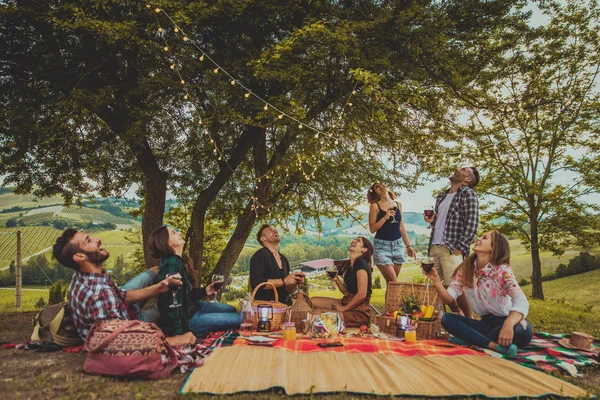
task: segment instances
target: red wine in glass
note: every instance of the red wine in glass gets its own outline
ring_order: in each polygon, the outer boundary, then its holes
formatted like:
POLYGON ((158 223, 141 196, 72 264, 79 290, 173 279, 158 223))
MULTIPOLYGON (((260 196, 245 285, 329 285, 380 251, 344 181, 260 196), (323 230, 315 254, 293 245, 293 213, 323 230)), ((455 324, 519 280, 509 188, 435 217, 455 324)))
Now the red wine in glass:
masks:
POLYGON ((337 274, 337 269, 333 270, 335 269, 329 269, 326 271, 330 279, 334 279, 337 274))
POLYGON ((394 215, 391 216, 391 220, 390 223, 398 223, 398 222, 395 217, 398 210, 398 207, 396 206, 392 207, 391 207, 387 210, 392 210, 394 211, 394 215))
POLYGON ((433 268, 434 264, 433 259, 429 258, 424 258, 421 262, 422 269, 423 269, 425 273, 429 274, 433 268))
MULTIPOLYGON (((181 307, 181 305, 177 300, 177 294, 180 288, 180 284, 174 283, 172 283, 168 285, 169 289, 172 293, 173 297, 173 301, 169 308, 174 308, 181 307)), ((181 279, 181 275, 178 273, 169 273, 165 276, 167 277, 174 276, 180 279, 181 279)))
POLYGON ((431 209, 426 209, 425 208, 424 213, 427 218, 431 218, 433 216, 433 212, 435 212, 431 209))
POLYGON ((217 302, 217 298, 218 292, 222 287, 223 286, 224 276, 220 274, 216 274, 212 275, 212 280, 213 286, 215 290, 214 298, 211 302, 217 302))

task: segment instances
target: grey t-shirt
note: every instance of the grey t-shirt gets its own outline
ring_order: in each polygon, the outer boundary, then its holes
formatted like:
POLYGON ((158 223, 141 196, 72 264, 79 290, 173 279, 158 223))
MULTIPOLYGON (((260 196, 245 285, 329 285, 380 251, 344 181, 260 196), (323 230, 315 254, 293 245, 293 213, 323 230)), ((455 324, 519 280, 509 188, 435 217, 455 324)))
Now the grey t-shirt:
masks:
POLYGON ((444 199, 439 205, 438 207, 435 225, 434 234, 432 241, 432 244, 445 244, 444 239, 444 235, 446 222, 448 214, 448 211, 453 199, 457 192, 452 193, 448 193, 444 199))

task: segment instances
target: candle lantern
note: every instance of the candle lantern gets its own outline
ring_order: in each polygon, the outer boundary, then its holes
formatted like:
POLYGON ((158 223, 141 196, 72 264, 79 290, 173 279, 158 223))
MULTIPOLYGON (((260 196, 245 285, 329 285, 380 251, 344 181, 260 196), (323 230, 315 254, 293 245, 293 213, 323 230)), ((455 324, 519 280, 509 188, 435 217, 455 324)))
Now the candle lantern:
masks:
POLYGON ((259 318, 257 327, 257 331, 262 332, 271 332, 271 322, 270 322, 273 318, 273 309, 272 305, 264 305, 259 305, 257 309, 258 314, 259 318))

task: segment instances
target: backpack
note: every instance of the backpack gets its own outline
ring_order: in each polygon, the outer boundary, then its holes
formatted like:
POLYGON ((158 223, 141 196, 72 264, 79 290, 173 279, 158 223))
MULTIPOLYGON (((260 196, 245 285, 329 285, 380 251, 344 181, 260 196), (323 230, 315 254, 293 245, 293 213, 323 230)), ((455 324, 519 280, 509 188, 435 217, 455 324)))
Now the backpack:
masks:
POLYGON ((63 302, 45 307, 33 320, 34 329, 31 337, 31 341, 51 342, 63 347, 72 347, 84 344, 78 333, 73 321, 71 308, 69 302, 63 302))
POLYGON ((85 348, 88 353, 84 366, 84 371, 89 374, 93 374, 123 377, 127 376, 156 380, 166 377, 178 364, 177 354, 168 343, 162 331, 155 324, 134 320, 124 320, 115 319, 97 321, 90 330, 85 340, 85 348))

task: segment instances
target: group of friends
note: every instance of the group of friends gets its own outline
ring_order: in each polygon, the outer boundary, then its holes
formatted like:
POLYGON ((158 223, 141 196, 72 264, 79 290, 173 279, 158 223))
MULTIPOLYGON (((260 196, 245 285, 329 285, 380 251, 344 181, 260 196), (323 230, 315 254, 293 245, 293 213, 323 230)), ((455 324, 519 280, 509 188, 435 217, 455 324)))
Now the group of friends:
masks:
MULTIPOLYGON (((472 344, 514 356, 518 348, 527 345, 532 338, 531 327, 526 319, 529 308, 528 300, 519 286, 510 267, 510 248, 507 239, 496 231, 487 232, 475 240, 478 228, 478 200, 474 188, 481 178, 475 167, 456 168, 450 178, 450 186, 437 195, 433 213, 423 218, 431 227, 428 256, 434 260, 434 269, 424 275, 432 281, 440 298, 452 311, 443 315, 442 324, 452 336, 449 340, 458 344, 472 344), (473 312, 481 318, 473 319, 473 312)), ((239 328, 241 316, 232 305, 204 300, 216 292, 214 282, 203 288, 197 286, 198 272, 184 250, 185 243, 180 232, 168 226, 162 226, 150 234, 147 250, 161 262, 120 287, 116 285, 102 265, 109 256, 100 239, 73 229, 66 229, 53 247, 53 255, 63 266, 75 270, 68 295, 78 333, 84 340, 95 321, 110 319, 136 319, 155 323, 162 329, 171 345, 193 344, 197 337, 215 331, 239 328), (158 309, 142 310, 141 305, 146 299, 158 296, 158 309), (169 287, 179 287, 175 295, 179 306, 173 307, 174 296, 169 287)), ((312 297, 315 313, 337 311, 348 328, 369 325, 371 317, 372 263, 380 270, 387 283, 396 281, 403 264, 416 255, 406 231, 402 215, 402 205, 383 183, 377 182, 370 187, 366 197, 369 203, 369 229, 375 234, 373 242, 362 236, 352 240, 348 249, 349 257, 332 279, 344 298, 312 297)), ((305 275, 301 272, 291 272, 287 258, 279 252, 280 234, 274 227, 267 224, 260 226, 256 237, 261 246, 250 259, 250 284, 253 289, 263 282, 268 282, 277 290, 278 300, 291 305, 291 294, 304 284, 305 275)), ((255 300, 276 300, 273 290, 267 285, 256 292, 255 300)))

